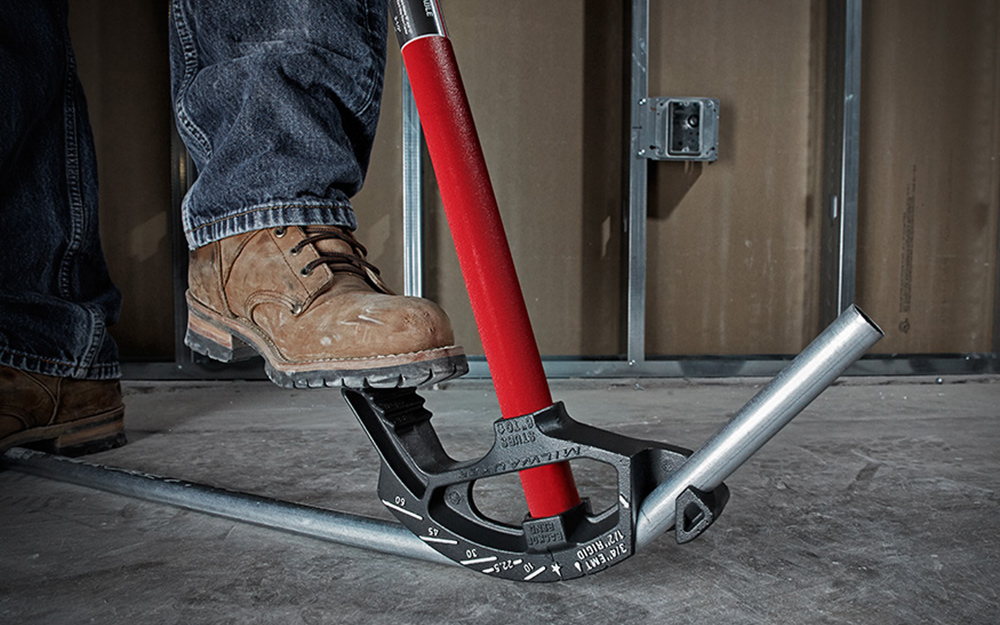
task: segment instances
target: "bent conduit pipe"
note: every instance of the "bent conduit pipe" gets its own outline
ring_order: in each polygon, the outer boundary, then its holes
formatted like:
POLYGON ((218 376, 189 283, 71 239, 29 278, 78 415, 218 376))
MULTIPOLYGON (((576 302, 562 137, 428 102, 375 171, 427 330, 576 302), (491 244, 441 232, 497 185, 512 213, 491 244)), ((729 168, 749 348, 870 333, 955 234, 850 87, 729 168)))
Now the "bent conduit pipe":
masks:
POLYGON ((728 422, 646 498, 641 506, 636 531, 636 550, 640 549, 660 534, 674 526, 677 499, 690 485, 707 493, 719 485, 797 415, 850 366, 884 336, 880 328, 856 306, 851 305, 823 332, 728 422))
MULTIPOLYGON (((689 486, 711 491, 739 467, 883 336, 882 331, 855 306, 850 307, 734 416, 732 420, 703 445, 681 467, 647 497, 640 508, 636 542, 637 551, 674 525, 676 498, 689 486)), ((113 468, 14 447, 2 456, 5 466, 26 473, 183 508, 343 544, 436 563, 453 564, 397 523, 316 508, 134 471, 113 468)))

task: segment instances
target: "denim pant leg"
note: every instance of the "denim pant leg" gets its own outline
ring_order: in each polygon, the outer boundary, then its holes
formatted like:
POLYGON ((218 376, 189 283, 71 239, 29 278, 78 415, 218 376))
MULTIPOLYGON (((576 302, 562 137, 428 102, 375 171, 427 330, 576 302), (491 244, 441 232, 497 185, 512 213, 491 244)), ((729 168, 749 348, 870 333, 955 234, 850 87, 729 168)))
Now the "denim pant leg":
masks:
POLYGON ((110 280, 99 241, 96 166, 92 137, 67 30, 65 0, 0 0, 0 239, 0 364, 38 373, 63 377, 106 379, 120 376, 117 348, 106 329, 119 315, 121 296, 110 280))
POLYGON ((384 0, 331 0, 308 2, 293 0, 172 0, 170 38, 173 105, 178 128, 199 173, 183 204, 183 226, 191 249, 242 232, 283 225, 332 224, 355 228, 356 222, 349 198, 361 188, 366 172, 379 112, 384 72, 387 12, 384 0))

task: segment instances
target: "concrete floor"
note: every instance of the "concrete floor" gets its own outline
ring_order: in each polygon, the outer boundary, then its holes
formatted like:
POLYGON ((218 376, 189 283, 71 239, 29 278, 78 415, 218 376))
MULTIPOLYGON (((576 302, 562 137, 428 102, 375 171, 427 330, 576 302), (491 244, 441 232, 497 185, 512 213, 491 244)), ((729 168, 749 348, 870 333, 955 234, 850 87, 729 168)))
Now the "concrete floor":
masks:
MULTIPOLYGON (((1000 501, 997 490, 1000 461, 1000 378, 953 379, 849 379, 831 388, 728 481, 733 497, 718 523, 694 542, 678 547, 670 533, 631 559, 596 576, 559 584, 531 585, 497 580, 465 570, 374 553, 13 472, 0 471, 0 623, 637 623, 941 623, 984 624, 1000 622, 1000 501)), ((130 445, 87 460, 381 518, 390 518, 375 497, 378 458, 337 391, 286 391, 264 383, 132 383, 125 384, 130 445)), ((553 391, 576 419, 622 433, 697 447, 759 388, 760 381, 668 381, 554 382, 553 391)), ((486 451, 496 410, 492 389, 483 382, 462 381, 425 393, 445 445, 459 458, 486 451)), ((577 478, 585 494, 607 499, 606 475, 583 466, 577 478)), ((484 489, 495 499, 507 484, 484 489)))

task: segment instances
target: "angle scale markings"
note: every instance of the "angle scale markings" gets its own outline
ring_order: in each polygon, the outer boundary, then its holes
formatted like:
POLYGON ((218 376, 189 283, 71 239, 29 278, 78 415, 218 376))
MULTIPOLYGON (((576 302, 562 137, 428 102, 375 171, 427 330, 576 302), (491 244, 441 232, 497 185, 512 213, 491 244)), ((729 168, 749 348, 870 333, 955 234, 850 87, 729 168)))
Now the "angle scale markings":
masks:
POLYGON ((470 565, 483 564, 487 563, 494 562, 498 559, 497 556, 490 556, 486 557, 476 558, 459 561, 463 565, 470 565))
POLYGON ((457 545, 460 543, 456 540, 436 537, 426 536, 419 536, 420 539, 426 542, 433 543, 452 545, 457 545))
POLYGON ((541 574, 548 569, 546 566, 543 566, 537 569, 536 569, 523 578, 524 581, 529 581, 533 579, 541 574))
POLYGON ((420 515, 404 508, 400 506, 390 502, 383 499, 381 500, 384 505, 403 514, 407 515, 417 520, 423 521, 423 517, 420 515))
POLYGON ((520 559, 515 560, 508 560, 496 563, 495 565, 482 571, 484 573, 490 574, 508 570, 522 564, 524 560, 520 559))

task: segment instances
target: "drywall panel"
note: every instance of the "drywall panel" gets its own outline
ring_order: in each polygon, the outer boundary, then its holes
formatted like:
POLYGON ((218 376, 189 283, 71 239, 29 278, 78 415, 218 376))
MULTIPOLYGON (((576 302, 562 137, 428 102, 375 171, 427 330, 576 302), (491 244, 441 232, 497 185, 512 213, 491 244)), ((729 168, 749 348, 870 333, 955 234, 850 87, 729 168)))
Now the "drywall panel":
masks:
POLYGON ((885 353, 955 353, 992 351, 1000 177, 1000 2, 984 0, 942 2, 906 0, 865 3, 862 76, 858 302, 882 325, 888 335, 875 349, 885 353))
POLYGON ((664 162, 651 164, 648 215, 648 275, 647 350, 650 355, 774 354, 798 352, 817 330, 818 223, 816 218, 822 130, 824 3, 793 0, 757 1, 718 0, 699 2, 652 2, 650 13, 650 96, 705 96, 721 100, 719 160, 713 164, 664 162))
MULTIPOLYGON (((549 355, 606 355, 619 353, 621 168, 622 8, 574 0, 542 2, 518 0, 501 2, 446 2, 443 7, 481 138, 518 272, 541 351, 549 355)), ((388 248, 401 246, 401 198, 382 185, 400 185, 392 170, 399 169, 398 120, 398 49, 392 40, 382 123, 366 188, 357 200, 363 228, 373 227, 374 234, 359 233, 371 246, 384 273, 401 275, 401 254, 388 248), (373 205, 380 201, 394 212, 387 215, 373 205)), ((430 166, 426 163, 426 294, 441 303, 452 316, 459 341, 473 354, 482 351, 430 166)), ((399 277, 392 277, 389 284, 402 285, 399 277)))
POLYGON ((362 189, 352 200, 359 226, 355 236, 367 247, 369 260, 378 267, 387 285, 397 293, 403 293, 403 216, 402 212, 403 192, 402 161, 402 78, 398 47, 390 32, 388 55, 380 117, 367 176, 362 189))
MULTIPOLYGON (((658 163, 650 165, 648 344, 653 355, 785 353, 796 352, 818 331, 818 205, 825 3, 784 0, 684 3, 665 0, 650 3, 651 95, 709 95, 722 99, 721 158, 713 165, 658 163)), ((1000 127, 998 1, 922 2, 865 2, 858 300, 890 334, 878 350, 902 353, 990 351, 996 270, 1000 127)), ((600 357, 621 354, 623 95, 627 77, 624 3, 519 0, 508 2, 446 2, 444 8, 475 112, 529 307, 543 354, 600 357)), ((71 1, 71 27, 95 130, 101 179, 102 231, 111 272, 124 294, 123 318, 113 330, 126 357, 169 358, 173 352, 168 81, 166 59, 166 21, 158 3, 71 1)), ((367 185, 357 200, 361 238, 393 288, 402 289, 402 239, 400 151, 400 62, 391 36, 383 112, 367 185)), ((474 353, 481 350, 430 169, 426 164, 426 291, 452 312, 460 340, 474 353)))
POLYGON ((112 278, 123 293, 123 307, 119 323, 111 328, 124 359, 135 358, 146 360, 171 359, 174 355, 174 329, 171 243, 172 223, 171 211, 170 112, 166 11, 162 3, 125 0, 103 0, 99 2, 70 1, 70 27, 80 75, 88 101, 98 160, 99 194, 102 243, 112 278))

